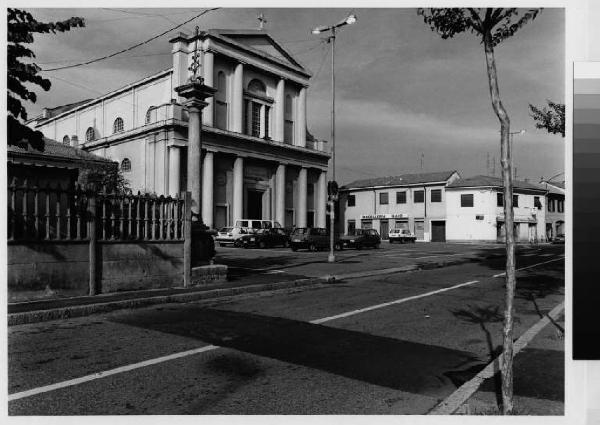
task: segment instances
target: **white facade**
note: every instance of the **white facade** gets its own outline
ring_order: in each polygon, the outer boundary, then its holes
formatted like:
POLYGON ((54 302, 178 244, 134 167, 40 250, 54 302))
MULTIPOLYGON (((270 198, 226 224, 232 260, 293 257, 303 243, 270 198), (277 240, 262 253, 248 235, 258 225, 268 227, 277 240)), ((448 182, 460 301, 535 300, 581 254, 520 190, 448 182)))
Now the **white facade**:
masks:
MULTIPOLYGON (((449 187, 446 191, 446 233, 448 241, 504 241, 504 210, 497 196, 502 193, 498 187, 449 187), (466 206, 471 204, 468 199, 472 199, 472 206, 466 206)), ((546 240, 545 231, 545 191, 515 189, 513 195, 518 198, 518 207, 514 207, 515 237, 518 242, 542 242, 546 240)))
POLYGON ((349 229, 356 228, 375 228, 385 240, 389 229, 398 228, 406 228, 413 232, 419 241, 445 240, 446 214, 446 186, 460 178, 458 173, 454 171, 437 173, 428 173, 367 180, 349 183, 342 188, 340 199, 340 232, 347 234, 349 229))
MULTIPOLYGON (((286 226, 325 226, 326 173, 329 157, 320 141, 306 140, 306 95, 310 74, 294 59, 263 31, 212 30, 200 34, 201 72, 206 84, 218 90, 203 112, 203 219, 211 228, 229 225, 242 218, 274 219, 286 226)), ((181 34, 172 40, 173 67, 100 97, 55 114, 51 112, 36 121, 35 128, 49 138, 69 143, 106 158, 131 164, 130 171, 123 170, 133 190, 159 194, 178 195, 185 191, 187 154, 187 114, 175 88, 186 83, 191 75, 190 67, 196 39, 181 34)))

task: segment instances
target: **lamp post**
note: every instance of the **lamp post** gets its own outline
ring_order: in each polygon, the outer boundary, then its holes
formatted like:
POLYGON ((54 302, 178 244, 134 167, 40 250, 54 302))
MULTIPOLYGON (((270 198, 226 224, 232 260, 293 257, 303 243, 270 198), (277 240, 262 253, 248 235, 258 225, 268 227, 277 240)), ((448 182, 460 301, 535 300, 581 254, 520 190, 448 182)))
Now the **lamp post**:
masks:
MULTIPOLYGON (((513 153, 513 145, 514 135, 522 135, 526 133, 526 129, 523 129, 517 132, 511 132, 509 133, 510 139, 510 150, 511 156, 513 159, 513 163, 514 165, 514 160, 516 157, 513 153)), ((513 179, 516 179, 516 166, 513 166, 511 170, 513 179)))
POLYGON ((312 34, 321 34, 329 31, 331 34, 327 41, 332 44, 331 55, 331 115, 332 167, 332 183, 328 184, 328 188, 335 188, 335 191, 328 190, 328 201, 330 208, 330 252, 328 258, 329 263, 335 262, 334 246, 335 214, 334 203, 337 199, 337 183, 335 183, 335 158, 336 154, 335 147, 335 42, 337 29, 346 25, 354 24, 357 20, 355 14, 351 14, 335 25, 327 26, 320 26, 311 30, 312 34))

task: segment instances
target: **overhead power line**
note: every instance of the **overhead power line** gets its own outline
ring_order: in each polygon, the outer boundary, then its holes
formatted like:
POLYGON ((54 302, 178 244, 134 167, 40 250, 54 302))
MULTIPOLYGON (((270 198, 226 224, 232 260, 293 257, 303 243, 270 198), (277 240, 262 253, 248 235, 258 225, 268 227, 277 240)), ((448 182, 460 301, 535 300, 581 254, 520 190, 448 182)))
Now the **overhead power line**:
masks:
POLYGON ((72 68, 87 65, 101 61, 115 56, 125 52, 130 51, 134 49, 150 42, 176 29, 181 27, 198 18, 204 15, 209 12, 220 9, 219 7, 208 9, 182 23, 175 26, 163 32, 137 44, 127 48, 105 56, 80 63, 53 68, 47 69, 43 69, 40 71, 47 72, 54 71, 72 68))

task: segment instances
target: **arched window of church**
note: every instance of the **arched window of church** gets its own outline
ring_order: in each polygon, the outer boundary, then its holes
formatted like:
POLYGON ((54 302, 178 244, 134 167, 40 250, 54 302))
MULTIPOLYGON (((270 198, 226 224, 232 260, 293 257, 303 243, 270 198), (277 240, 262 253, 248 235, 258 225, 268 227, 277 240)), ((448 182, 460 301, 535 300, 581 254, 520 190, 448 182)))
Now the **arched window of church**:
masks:
POLYGON ((292 96, 289 94, 285 96, 284 109, 284 143, 293 144, 294 136, 294 126, 293 105, 292 96))
POLYGON ((93 141, 95 138, 95 131, 93 127, 89 127, 86 131, 85 138, 86 136, 86 142, 93 141))
POLYGON ((222 129, 227 130, 228 111, 227 94, 226 74, 222 71, 219 71, 217 75, 217 92, 215 98, 216 107, 214 112, 215 116, 215 123, 216 127, 222 129))
POLYGON ((156 121, 156 108, 155 106, 151 106, 147 111, 146 113, 145 120, 145 124, 149 124, 156 121))
POLYGON ((254 79, 249 82, 248 87, 248 92, 253 93, 251 94, 262 96, 266 96, 266 88, 265 84, 261 81, 257 79, 254 79))
POLYGON ((113 124, 113 134, 116 133, 123 132, 124 130, 124 123, 122 118, 121 117, 117 117, 119 118, 116 118, 113 124))
POLYGON ((62 142, 66 145, 70 145, 70 139, 68 135, 65 135, 63 138, 62 142))
POLYGON ((121 167, 120 167, 122 172, 130 172, 131 170, 131 162, 128 158, 124 158, 121 163, 121 167))

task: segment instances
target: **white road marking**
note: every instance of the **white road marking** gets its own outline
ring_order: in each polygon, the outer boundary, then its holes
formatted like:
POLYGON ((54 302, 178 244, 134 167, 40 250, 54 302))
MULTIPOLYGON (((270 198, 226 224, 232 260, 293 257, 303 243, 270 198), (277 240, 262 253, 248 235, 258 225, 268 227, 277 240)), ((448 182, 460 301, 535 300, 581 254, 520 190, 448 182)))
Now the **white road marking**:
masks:
POLYGON ((217 349, 221 347, 210 345, 195 349, 181 352, 124 366, 73 379, 45 386, 32 389, 17 393, 9 394, 8 401, 12 401, 72 386, 102 378, 134 370, 140 368, 165 362, 217 349))
POLYGON ((270 271, 266 271, 265 274, 277 274, 286 273, 285 271, 281 270, 268 270, 270 271))
MULTIPOLYGON (((562 257, 557 258, 547 261, 520 268, 516 269, 516 271, 519 271, 535 267, 536 266, 553 262, 558 261, 564 259, 564 256, 560 256, 562 257)), ((494 278, 505 276, 506 272, 502 272, 504 273, 501 273, 493 275, 494 278)))
POLYGON ((308 323, 319 324, 341 318, 343 318, 370 311, 386 307, 429 296, 461 287, 471 285, 479 282, 478 280, 474 280, 449 287, 442 288, 437 290, 425 293, 392 301, 355 310, 324 318, 311 321, 308 323))
POLYGON ((417 260, 419 259, 432 258, 434 258, 448 256, 454 256, 463 255, 467 255, 467 253, 459 253, 455 254, 449 254, 431 255, 419 257, 413 258, 417 260))
MULTIPOLYGON (((60 389, 69 387, 137 369, 209 351, 215 350, 222 347, 213 345, 209 345, 195 349, 172 354, 108 370, 61 382, 32 389, 8 395, 8 401, 13 401, 60 389)), ((382 308, 403 303, 474 284, 480 282, 475 280, 421 294, 367 307, 336 315, 310 321, 311 324, 320 324, 335 320, 382 308)), ((563 259, 563 257, 528 266, 517 270, 521 270, 556 261, 563 259)), ((504 274, 499 274, 492 277, 497 277, 504 274)))
MULTIPOLYGON (((502 354, 500 354, 481 371, 477 375, 457 389, 457 390, 431 410, 428 414, 435 415, 451 415, 474 394, 485 380, 491 378, 501 369, 502 361, 502 354)), ((564 302, 562 302, 519 337, 514 346, 513 356, 520 352, 545 326, 553 320, 557 319, 564 309, 564 302)))

